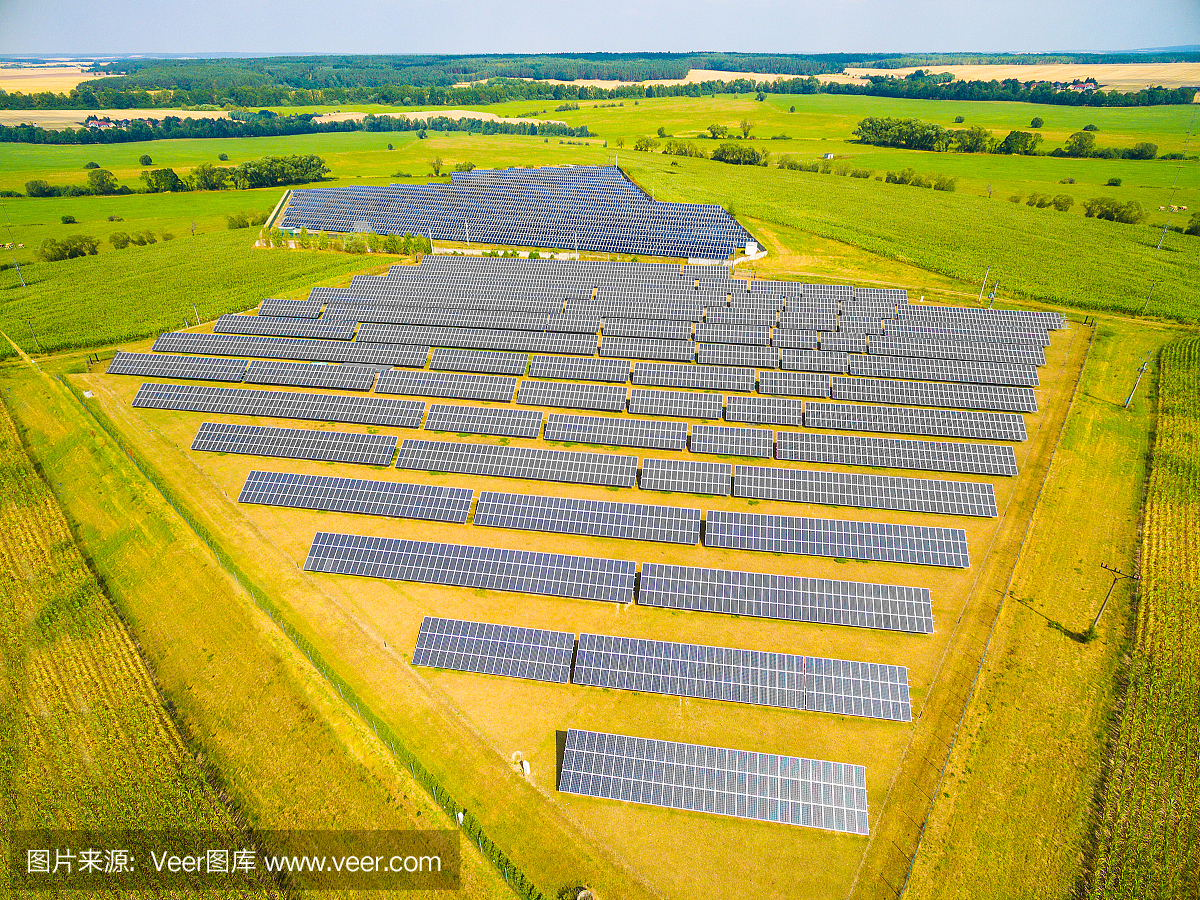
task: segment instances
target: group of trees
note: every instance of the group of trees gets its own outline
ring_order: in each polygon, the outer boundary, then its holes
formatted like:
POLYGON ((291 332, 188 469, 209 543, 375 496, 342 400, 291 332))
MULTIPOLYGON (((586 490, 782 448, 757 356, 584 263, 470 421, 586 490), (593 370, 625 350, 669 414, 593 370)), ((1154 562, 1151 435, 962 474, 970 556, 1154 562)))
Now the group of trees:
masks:
POLYGON ((873 173, 869 170, 853 167, 848 162, 842 162, 835 164, 829 160, 815 160, 808 162, 797 160, 789 155, 783 155, 777 165, 779 169, 845 176, 864 179, 869 179, 873 173))
POLYGON ((721 144, 712 151, 711 158, 716 161, 739 165, 750 165, 767 166, 771 152, 764 150, 759 150, 747 143, 727 142, 721 144))
POLYGON ((1084 201, 1085 216, 1128 224, 1137 224, 1145 221, 1146 215, 1140 204, 1136 201, 1121 202, 1115 199, 1102 197, 1084 201))
MULTIPOLYGON (((990 130, 976 125, 965 129, 948 129, 940 125, 919 120, 872 116, 860 120, 853 133, 862 144, 939 152, 989 153, 1019 155, 1041 155, 1046 152, 1038 149, 1044 139, 1038 133, 1016 130, 1011 131, 1002 139, 997 139, 990 130)), ((1140 142, 1131 148, 1097 148, 1094 128, 1071 134, 1064 147, 1054 149, 1047 154, 1052 156, 1118 158, 1147 160, 1157 157, 1157 145, 1149 142, 1140 142)))
POLYGON ((90 255, 97 255, 99 242, 96 238, 85 235, 72 235, 59 240, 49 237, 42 242, 37 252, 37 256, 44 261, 58 261, 90 255))
POLYGON ((899 184, 932 189, 940 191, 952 192, 956 190, 957 179, 940 174, 931 176, 917 173, 913 168, 909 167, 896 172, 886 172, 885 183, 899 184))
POLYGON ((117 180, 111 171, 98 167, 89 169, 85 183, 81 185, 52 185, 43 179, 33 179, 25 183, 25 192, 30 197, 60 197, 129 194, 133 192, 129 187, 118 185, 117 180))

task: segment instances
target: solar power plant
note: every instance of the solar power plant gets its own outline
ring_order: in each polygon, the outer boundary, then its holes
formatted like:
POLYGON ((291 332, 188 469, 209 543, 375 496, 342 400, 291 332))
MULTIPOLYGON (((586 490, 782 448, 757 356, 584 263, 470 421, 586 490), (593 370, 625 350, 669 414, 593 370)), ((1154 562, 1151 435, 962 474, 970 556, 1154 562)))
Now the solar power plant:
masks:
POLYGON ((687 442, 687 423, 627 418, 617 418, 556 414, 549 414, 544 432, 544 439, 550 441, 574 442, 668 450, 683 450, 687 442))
POLYGON ((805 416, 805 401, 771 397, 749 397, 731 396, 727 398, 725 417, 729 421, 747 422, 756 424, 803 425, 805 416))
POLYGON ((1037 400, 1032 388, 931 382, 907 381, 835 376, 832 380, 832 399, 865 402, 1033 413, 1037 411, 1037 400))
POLYGON ((647 301, 625 300, 616 301, 600 301, 568 302, 566 309, 567 313, 579 315, 599 315, 607 322, 612 319, 637 319, 653 322, 677 321, 686 324, 696 322, 703 318, 704 308, 700 303, 672 304, 657 304, 647 301))
POLYGON ((884 288, 857 288, 853 288, 853 300, 858 301, 866 301, 885 302, 893 304, 908 304, 908 293, 906 289, 884 288))
POLYGON ((965 531, 961 529, 853 521, 845 521, 709 510, 706 515, 704 543, 709 547, 948 567, 970 567, 965 531))
POLYGON ((724 309, 711 307, 706 310, 705 324, 721 324, 751 326, 775 326, 777 319, 777 312, 772 309, 748 308, 730 308, 724 309))
POLYGON ((376 346, 360 344, 356 341, 330 341, 246 335, 167 333, 156 339, 153 349, 157 352, 168 352, 334 362, 350 362, 396 366, 424 367, 428 353, 427 346, 376 346))
POLYGON ((565 793, 863 835, 870 834, 864 768, 840 763, 611 734, 568 729, 558 789, 565 793))
POLYGON ((824 351, 840 351, 854 353, 866 353, 868 349, 868 339, 866 334, 853 332, 821 332, 820 349, 824 351))
POLYGON ((758 378, 758 390, 760 394, 824 398, 830 395, 830 380, 828 375, 804 372, 763 371, 758 378))
POLYGON ((627 383, 630 375, 631 362, 625 359, 586 357, 548 356, 533 356, 529 371, 531 377, 622 383, 627 383))
POLYGON ((839 374, 845 374, 849 363, 849 354, 841 351, 828 351, 795 349, 783 349, 781 353, 781 366, 785 371, 819 372, 839 374))
POLYGON ((1039 366, 1045 364, 1044 350, 1040 348, 1029 348, 1025 349, 978 345, 949 341, 942 342, 909 340, 885 336, 871 340, 870 353, 880 355, 926 357, 937 359, 956 359, 1039 366))
POLYGON ((390 371, 380 375, 375 389, 376 393, 414 395, 503 402, 511 402, 518 382, 515 377, 441 372, 412 372, 390 371))
POLYGON ((264 426, 205 422, 201 426, 191 446, 191 450, 259 456, 384 466, 390 465, 396 450, 397 440, 394 436, 280 428, 264 426))
POLYGON ((803 423, 807 427, 846 431, 860 431, 1014 441, 1024 441, 1027 437, 1024 419, 1018 414, 986 412, 971 410, 942 410, 811 401, 806 404, 803 423))
POLYGON ((696 342, 709 343, 748 345, 767 345, 771 343, 771 327, 767 325, 741 325, 712 323, 705 321, 696 326, 696 342))
POLYGON ((844 306, 838 320, 838 330, 842 331, 872 334, 882 334, 884 330, 884 324, 883 319, 890 319, 890 313, 876 316, 873 308, 848 307, 844 306))
POLYGON ((628 410, 631 414, 690 418, 699 419, 721 419, 724 398, 721 394, 709 393, 633 388, 628 403, 628 410))
POLYGON ((650 563, 643 563, 639 583, 638 604, 655 607, 867 628, 925 634, 933 632, 931 597, 928 588, 852 582, 795 576, 650 563))
POLYGON ((818 348, 820 335, 816 330, 796 329, 781 327, 774 331, 773 343, 775 347, 793 349, 808 349, 813 350, 818 348))
POLYGON ((855 289, 848 285, 836 285, 803 283, 799 286, 805 300, 825 298, 829 298, 841 301, 848 301, 853 299, 855 289))
POLYGON ((624 386, 551 381, 536 381, 527 379, 522 381, 516 396, 516 402, 520 404, 555 407, 601 410, 615 412, 623 411, 628 391, 624 386))
POLYGON ((990 483, 958 482, 884 475, 816 471, 767 466, 738 466, 734 471, 733 496, 807 503, 994 518, 998 513, 993 487, 990 483))
POLYGON ((441 404, 431 404, 425 423, 425 430, 451 432, 458 434, 481 434, 511 437, 537 438, 540 433, 544 413, 534 410, 441 404))
POLYGON ((451 348, 438 348, 433 351, 430 370, 453 371, 518 376, 525 374, 531 359, 528 354, 493 351, 480 351, 451 348))
POLYGON ((692 430, 689 448, 692 452, 723 455, 755 457, 772 457, 775 432, 766 429, 708 425, 695 425, 692 430))
POLYGON ((907 669, 902 667, 772 652, 582 633, 579 637, 572 682, 580 685, 728 701, 798 710, 820 711, 906 722, 912 721, 907 669))
POLYGON ((604 336, 600 346, 600 356, 605 357, 621 357, 633 359, 667 360, 676 361, 692 361, 696 345, 689 340, 674 340, 626 337, 610 337, 604 336))
POLYGON ((731 344, 706 344, 696 344, 696 361, 702 365, 768 367, 778 367, 778 352, 774 347, 731 344))
POLYGON ((648 319, 626 319, 606 317, 603 322, 603 335, 605 339, 613 337, 629 337, 692 341, 692 321, 664 321, 648 319))
POLYGON ((716 390, 753 391, 755 387, 755 370, 751 368, 667 364, 638 362, 634 367, 632 376, 633 384, 669 387, 716 390))
POLYGON ((1065 322, 1059 312, 987 309, 922 305, 900 307, 897 316, 899 320, 919 323, 948 322, 973 323, 993 325, 1006 325, 1028 330, 1055 330, 1065 328, 1065 322))
POLYGON ((624 603, 633 602, 636 563, 628 561, 486 547, 319 532, 315 536, 305 563, 306 571, 485 589, 624 603))
POLYGON ((258 314, 262 316, 274 316, 294 318, 319 318, 323 302, 319 300, 305 300, 301 301, 270 298, 263 301, 258 314))
POLYGON ((134 407, 226 414, 392 426, 415 428, 419 426, 424 413, 424 402, 369 397, 188 385, 143 383, 133 401, 134 407))
POLYGON ((481 491, 473 521, 474 525, 553 533, 694 545, 699 542, 701 513, 699 509, 610 501, 602 501, 481 491))
POLYGON ((371 370, 343 364, 335 365, 269 360, 251 360, 247 368, 244 380, 248 383, 369 391, 375 382, 377 372, 371 370))
POLYGON ((567 334, 424 326, 385 325, 368 323, 361 326, 355 343, 421 344, 429 346, 592 355, 596 350, 595 335, 567 334))
POLYGON ((688 493, 718 496, 724 496, 730 494, 732 479, 732 465, 724 463, 713 463, 649 458, 643 459, 640 483, 642 490, 649 490, 688 493))
POLYGON ((959 473, 966 474, 1016 476, 1018 472, 1014 449, 1009 445, 932 441, 802 432, 778 432, 776 456, 780 460, 959 473))
POLYGON ((545 317, 545 330, 550 331, 596 334, 600 331, 602 321, 599 316, 581 317, 577 315, 571 315, 560 313, 553 313, 545 317))
POLYGON ((964 326, 960 327, 896 323, 888 322, 886 332, 889 336, 912 340, 930 338, 942 341, 961 339, 968 343, 972 343, 1029 347, 1046 347, 1050 344, 1048 331, 1017 331, 1005 326, 996 326, 984 325, 973 327, 964 326))
POLYGON ((247 360, 241 359, 165 355, 153 353, 136 353, 117 351, 107 370, 108 374, 136 375, 146 377, 160 377, 229 382, 241 382, 246 374, 247 360))
POLYGON ((349 321, 331 323, 318 319, 300 318, 290 319, 278 317, 251 315, 236 315, 228 314, 220 316, 214 325, 214 332, 247 335, 264 335, 285 337, 314 338, 342 340, 350 340, 354 334, 356 323, 349 321))
POLYGON ((1036 366, 962 360, 942 360, 913 357, 887 356, 873 356, 868 354, 849 356, 849 370, 852 375, 932 381, 1023 386, 1035 386, 1040 384, 1036 366))
MULTIPOLYGON (((547 316, 543 313, 519 311, 509 309, 439 308, 404 306, 389 310, 374 309, 361 311, 347 310, 357 320, 374 325, 397 325, 459 327, 540 332, 548 330, 547 316)), ((578 330, 594 333, 598 330, 598 324, 593 328, 583 328, 578 330)))
POLYGON ((413 656, 413 665, 484 674, 498 675, 564 684, 569 682, 575 647, 575 633, 439 618, 426 616, 422 622, 413 656))
MULTIPOLYGON (((777 331, 773 342, 777 346, 784 346, 780 341, 779 331, 793 332, 836 331, 837 327, 838 312, 834 309, 827 312, 811 312, 804 310, 794 310, 789 308, 780 314, 777 331)), ((793 340, 802 340, 802 338, 788 338, 789 342, 793 340)))
POLYGON ((436 472, 442 472, 619 487, 633 487, 637 482, 638 457, 578 451, 566 451, 437 441, 405 440, 395 467, 436 472))
POLYGON ((272 506, 457 523, 464 524, 468 517, 474 494, 470 489, 340 477, 256 471, 251 471, 239 496, 239 502, 272 506))
POLYGON ((424 234, 432 240, 555 248, 571 246, 584 251, 725 260, 751 239, 742 227, 719 206, 655 202, 627 180, 616 166, 573 166, 530 169, 486 170, 451 174, 451 184, 336 187, 293 191, 280 227, 342 232, 371 231, 382 234, 424 234))

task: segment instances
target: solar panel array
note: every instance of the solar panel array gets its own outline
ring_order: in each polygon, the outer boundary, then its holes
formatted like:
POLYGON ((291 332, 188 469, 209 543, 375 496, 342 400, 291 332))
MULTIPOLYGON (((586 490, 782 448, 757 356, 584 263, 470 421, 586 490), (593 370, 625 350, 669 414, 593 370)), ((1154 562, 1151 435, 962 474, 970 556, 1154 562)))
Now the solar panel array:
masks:
POLYGON ((574 633, 449 619, 426 616, 422 622, 413 656, 412 665, 529 679, 564 684, 569 682, 575 647, 574 633))
POLYGON ((440 347, 591 355, 596 352, 596 339, 594 335, 566 334, 458 327, 414 326, 369 323, 361 326, 355 344, 418 345, 440 347))
POLYGON ((626 387, 604 384, 588 384, 569 382, 522 380, 515 399, 517 403, 530 405, 586 409, 618 412, 624 410, 627 394, 626 387))
POLYGON ((781 353, 781 367, 785 370, 805 372, 820 372, 836 374, 844 374, 849 364, 849 354, 842 351, 826 351, 806 349, 783 349, 781 353))
POLYGON ((229 382, 242 382, 247 368, 247 360, 235 359, 165 355, 153 353, 134 353, 118 351, 107 368, 107 374, 116 374, 229 382))
POLYGON ((201 426, 191 446, 191 450, 372 465, 390 465, 396 451, 397 440, 394 436, 281 428, 264 426, 205 422, 201 426))
POLYGON ((721 394, 708 393, 634 388, 631 392, 628 403, 628 411, 635 415, 644 415, 678 417, 701 419, 721 419, 724 398, 721 394))
POLYGON ((533 356, 529 371, 531 377, 625 383, 629 380, 631 364, 629 360, 612 358, 554 356, 533 356))
POLYGON ((424 367, 428 354, 428 346, 375 346, 352 341, 332 341, 240 335, 178 333, 161 334, 153 346, 155 353, 184 353, 332 362, 350 362, 391 366, 424 367))
POLYGON ((316 318, 321 314, 322 304, 319 300, 287 300, 270 298, 264 300, 260 306, 259 316, 270 316, 304 318, 316 318))
POLYGON ((731 464, 698 462, 687 460, 677 460, 645 458, 642 465, 640 485, 643 490, 693 493, 711 495, 727 495, 731 492, 732 470, 731 464))
POLYGON ((796 396, 804 397, 825 398, 830 396, 830 379, 827 375, 807 372, 787 371, 764 371, 759 375, 758 386, 759 393, 769 395, 796 396))
POLYGON ((356 323, 352 321, 327 322, 323 319, 301 318, 292 319, 268 316, 227 314, 220 316, 214 324, 214 332, 244 335, 259 335, 300 338, 314 338, 338 340, 349 340, 354 336, 356 323))
POLYGON ((698 425, 692 428, 689 448, 693 452, 740 456, 769 457, 773 454, 774 434, 771 430, 730 426, 698 425))
POLYGON ((633 371, 633 383, 640 385, 713 390, 750 391, 755 390, 755 370, 751 368, 650 363, 640 362, 635 365, 633 371))
POLYGON ((702 365, 778 367, 778 351, 771 346, 755 346, 736 344, 723 344, 706 343, 695 345, 696 362, 702 365))
POLYGON ((835 376, 832 380, 832 395, 833 399, 861 402, 1020 412, 1037 412, 1037 402, 1032 388, 935 382, 904 381, 870 378, 835 376))
POLYGON ((332 365, 281 361, 277 360, 250 360, 244 379, 246 383, 366 391, 371 389, 376 379, 376 371, 351 364, 332 365))
POLYGON ((778 432, 776 454, 778 459, 804 462, 909 469, 970 474, 1015 476, 1018 472, 1014 449, 1009 445, 964 443, 801 432, 778 432))
POLYGON ((459 434, 482 434, 512 437, 537 438, 540 433, 544 414, 537 410, 472 406, 467 405, 431 404, 424 428, 430 431, 452 432, 459 434))
MULTIPOLYGON (((924 357, 939 359, 956 359, 1027 365, 1045 365, 1044 351, 1040 347, 1025 349, 977 345, 960 342, 894 338, 884 336, 871 340, 869 353, 882 355, 924 357)), ((846 346, 835 349, 853 349, 846 346)), ((859 352, 867 352, 865 347, 859 352)))
POLYGON ((514 353, 502 351, 483 351, 454 348, 438 348, 433 351, 430 370, 469 372, 489 374, 518 376, 524 374, 529 366, 530 358, 528 354, 514 353))
POLYGON ((381 398, 187 385, 144 383, 133 400, 134 407, 339 422, 415 428, 419 426, 424 413, 424 403, 381 398))
POLYGON ((380 375, 375 389, 376 393, 442 397, 503 402, 511 402, 518 383, 516 378, 505 376, 470 374, 451 372, 417 372, 389 371, 380 375))
POLYGON ((814 401, 805 404, 803 423, 806 427, 833 429, 1016 441, 1024 441, 1027 436, 1023 418, 1018 414, 983 412, 968 410, 946 410, 820 402, 814 401))
POLYGON ((692 361, 697 347, 689 340, 676 340, 653 338, 621 337, 606 337, 601 341, 600 352, 601 357, 614 357, 634 359, 680 361, 692 361))
POLYGON ((559 784, 559 791, 595 797, 866 835, 870 832, 864 767, 785 756, 568 729, 559 784))
POLYGON ((474 525, 587 536, 686 544, 699 543, 701 514, 699 509, 610 501, 600 501, 482 491, 473 519, 474 525))
POLYGON ((850 374, 860 376, 935 381, 1026 386, 1036 386, 1039 382, 1036 366, 964 360, 948 360, 891 356, 853 355, 848 360, 850 374))
POLYGON ((575 451, 565 451, 437 441, 404 440, 396 463, 396 467, 429 471, 600 485, 618 487, 631 487, 636 484, 638 464, 637 457, 575 451))
POLYGON ((709 547, 937 566, 968 568, 969 560, 965 531, 960 529, 835 520, 710 510, 706 517, 704 543, 709 547))
POLYGON ((772 397, 749 397, 729 396, 726 406, 726 419, 730 421, 745 422, 757 424, 792 425, 804 425, 805 415, 805 405, 804 401, 772 397))
POLYGON ((469 489, 340 477, 257 471, 251 471, 239 496, 239 502, 263 505, 457 523, 466 523, 474 495, 469 489))
POLYGON ((313 540, 305 564, 306 571, 426 583, 624 603, 632 603, 636 568, 633 562, 530 551, 318 532, 313 540))
POLYGON ((576 442, 670 450, 682 450, 687 444, 687 424, 654 420, 549 414, 543 435, 547 441, 576 442))

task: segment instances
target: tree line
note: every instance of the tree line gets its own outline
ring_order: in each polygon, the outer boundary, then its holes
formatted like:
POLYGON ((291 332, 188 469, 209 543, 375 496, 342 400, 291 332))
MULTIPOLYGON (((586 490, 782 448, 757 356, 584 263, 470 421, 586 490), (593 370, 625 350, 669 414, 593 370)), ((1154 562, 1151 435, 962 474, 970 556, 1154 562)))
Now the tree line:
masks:
MULTIPOLYGON (((218 167, 205 162, 193 168, 189 174, 181 176, 170 168, 146 169, 141 175, 143 193, 175 192, 197 190, 223 190, 232 187, 240 190, 308 183, 322 180, 329 170, 320 156, 311 155, 271 156, 246 162, 234 167, 218 167)), ((26 194, 31 197, 94 196, 126 195, 136 192, 127 185, 120 185, 111 171, 90 164, 86 182, 82 185, 53 185, 39 178, 25 183, 26 194)))
MULTIPOLYGON (((948 129, 940 125, 920 120, 872 116, 861 119, 853 132, 860 143, 877 146, 938 152, 954 151, 958 152, 1021 155, 1046 155, 1079 158, 1093 157, 1149 160, 1157 156, 1158 146, 1150 142, 1140 142, 1129 148, 1103 148, 1096 145, 1095 125, 1070 135, 1063 147, 1048 152, 1038 149, 1044 138, 1035 131, 1011 130, 1002 140, 981 125, 962 129, 948 129)), ((1041 127, 1042 120, 1034 119, 1031 127, 1041 127)))

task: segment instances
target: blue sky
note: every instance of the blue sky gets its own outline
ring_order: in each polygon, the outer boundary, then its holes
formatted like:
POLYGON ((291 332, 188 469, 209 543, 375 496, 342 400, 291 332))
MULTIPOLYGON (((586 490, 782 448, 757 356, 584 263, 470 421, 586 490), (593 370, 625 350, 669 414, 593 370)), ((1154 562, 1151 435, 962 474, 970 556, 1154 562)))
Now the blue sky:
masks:
POLYGON ((719 50, 757 52, 1028 51, 1099 51, 1200 44, 1200 0, 1158 0, 1143 5, 1097 0, 771 0, 608 0, 602 3, 571 4, 555 0, 457 0, 453 3, 358 0, 348 3, 245 0, 0 0, 0 54, 130 54, 437 53, 719 50))

